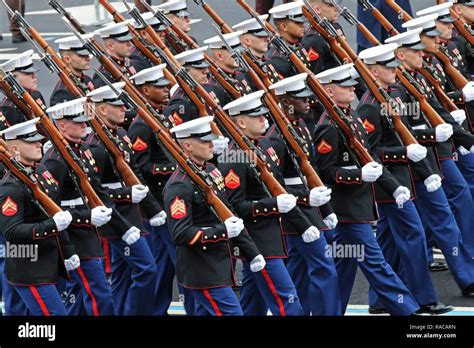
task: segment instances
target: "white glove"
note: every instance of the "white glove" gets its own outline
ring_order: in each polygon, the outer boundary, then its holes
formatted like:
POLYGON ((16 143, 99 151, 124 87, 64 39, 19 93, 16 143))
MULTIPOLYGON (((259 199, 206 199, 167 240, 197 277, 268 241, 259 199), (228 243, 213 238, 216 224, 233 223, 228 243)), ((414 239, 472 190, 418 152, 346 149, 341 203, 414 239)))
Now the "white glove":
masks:
POLYGON ((320 238, 320 231, 314 226, 310 226, 302 235, 303 240, 305 243, 309 243, 314 241, 320 238))
POLYGON ((327 203, 331 200, 331 196, 332 190, 324 186, 320 186, 322 187, 316 187, 312 189, 311 189, 309 197, 310 205, 310 206, 314 207, 318 207, 323 205, 327 203))
POLYGON ((97 227, 100 227, 104 225, 110 221, 112 212, 112 209, 104 206, 100 206, 93 208, 91 211, 91 224, 97 227))
POLYGON ((454 119, 459 125, 463 125, 462 124, 466 118, 466 114, 464 110, 457 110, 450 112, 451 115, 454 119))
POLYGON ((62 231, 66 229, 70 224, 72 221, 72 216, 69 211, 63 211, 56 213, 53 217, 53 219, 57 227, 58 231, 62 231))
POLYGON ((45 153, 53 146, 52 142, 48 140, 49 141, 46 141, 43 145, 43 154, 47 154, 45 153))
POLYGON ((165 224, 167 216, 165 212, 166 211, 161 211, 149 220, 150 225, 156 227, 165 224))
POLYGON ((227 233, 229 239, 232 238, 236 237, 241 233, 244 228, 244 225, 243 220, 235 216, 232 216, 225 220, 224 223, 226 227, 227 233))
POLYGON ((265 130, 266 132, 270 126, 268 119, 265 118, 264 124, 265 130))
POLYGON ((401 186, 400 186, 393 192, 393 196, 396 202, 400 208, 403 207, 403 204, 410 200, 411 195, 410 191, 407 187, 401 186))
POLYGON ((137 227, 133 226, 127 230, 122 236, 122 240, 126 242, 129 245, 131 245, 138 241, 140 237, 140 231, 137 227))
POLYGON ((448 140, 453 134, 453 130, 452 125, 448 124, 441 124, 437 126, 436 126, 435 130, 436 136, 436 142, 444 142, 448 140))
POLYGON ((148 186, 143 185, 139 184, 140 185, 133 185, 132 188, 132 203, 140 203, 147 195, 149 191, 149 190, 148 186))
POLYGON ((474 145, 472 145, 470 149, 470 152, 474 154, 474 145))
POLYGON ((379 163, 375 162, 370 162, 363 166, 362 171, 362 180, 366 182, 374 182, 381 176, 383 172, 383 168, 379 163))
POLYGON ((442 180, 440 176, 436 174, 433 174, 424 180, 424 184, 427 189, 428 192, 433 192, 437 190, 441 187, 442 183, 442 180))
POLYGON ((296 205, 296 201, 297 203, 296 197, 290 194, 280 194, 280 195, 275 198, 277 198, 277 202, 278 210, 280 213, 287 213, 293 209, 296 205))
POLYGON ((266 262, 263 256, 261 255, 257 255, 250 263, 250 270, 253 272, 258 272, 262 270, 266 266, 266 262))
POLYGON ((220 154, 224 152, 227 149, 229 141, 229 138, 221 136, 219 136, 219 138, 212 141, 213 145, 213 153, 216 154, 220 154))
POLYGON ((331 214, 324 218, 323 221, 329 229, 333 229, 337 226, 338 222, 338 219, 335 213, 331 213, 331 214))
MULTIPOLYGON (((465 147, 461 146, 459 146, 458 149, 459 154, 463 156, 471 154, 471 151, 467 150, 465 147)), ((471 148, 472 150, 472 147, 471 148)))
POLYGON ((427 152, 427 148, 421 145, 417 144, 410 144, 407 148, 407 155, 410 160, 414 162, 418 162, 426 158, 427 152))
POLYGON ((64 260, 65 267, 68 272, 73 270, 79 267, 80 265, 80 260, 78 255, 76 253, 69 258, 64 260))
POLYGON ((462 92, 464 97, 464 101, 467 102, 474 100, 474 82, 470 81, 463 87, 462 92))

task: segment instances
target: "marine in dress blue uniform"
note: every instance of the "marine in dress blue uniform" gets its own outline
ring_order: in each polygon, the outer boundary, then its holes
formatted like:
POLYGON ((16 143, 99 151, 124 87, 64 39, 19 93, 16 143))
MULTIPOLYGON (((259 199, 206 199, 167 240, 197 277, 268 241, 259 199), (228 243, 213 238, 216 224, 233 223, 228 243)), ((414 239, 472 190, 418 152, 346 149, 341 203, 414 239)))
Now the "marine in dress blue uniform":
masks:
MULTIPOLYGON (((6 242, 20 246, 26 244, 35 246, 36 256, 5 258, 5 278, 11 286, 5 294, 4 300, 7 315, 24 315, 28 314, 38 316, 65 315, 66 311, 56 286, 61 277, 68 279, 67 271, 78 267, 80 263, 74 247, 70 240, 66 229, 72 221, 71 213, 62 211, 57 213, 52 217, 48 217, 39 202, 31 199, 29 188, 9 172, 6 172, 1 182, 0 198, 2 231, 6 242), (17 300, 23 302, 27 309, 18 308, 17 300), (11 308, 17 311, 11 313, 11 308)), ((10 151, 18 152, 20 161, 38 180, 38 184, 41 190, 48 194, 50 190, 57 191, 58 187, 54 181, 43 181, 39 175, 35 173, 35 165, 41 158, 41 141, 44 137, 37 132, 36 123, 40 119, 33 119, 10 127, 2 132, 10 151)))
MULTIPOLYGON (((423 311, 434 314, 440 314, 448 311, 453 308, 437 302, 436 294, 430 275, 427 256, 425 250, 426 241, 424 228, 413 201, 416 195, 412 179, 411 164, 419 162, 426 158, 427 149, 420 144, 411 144, 407 146, 401 141, 399 136, 391 125, 386 110, 369 89, 362 98, 358 106, 357 111, 360 116, 367 131, 370 144, 380 161, 399 181, 404 187, 396 197, 386 194, 380 186, 375 183, 375 192, 379 216, 377 224, 377 240, 384 254, 385 258, 404 281, 417 300, 423 311)), ((377 80, 386 91, 390 94, 390 84, 395 83, 396 74, 395 69, 401 64, 396 60, 394 51, 398 46, 394 44, 387 44, 364 50, 359 55, 373 72, 377 74, 377 80)), ((377 307, 375 299, 375 292, 370 290, 369 302, 370 306, 369 311, 377 307)), ((406 115, 402 115, 402 121, 409 130, 410 128, 406 115)))
MULTIPOLYGON (((294 226, 299 238, 303 238, 308 243, 313 242, 320 237, 320 232, 296 205, 296 197, 290 194, 284 194, 274 197, 266 192, 265 184, 260 182, 251 166, 251 158, 246 159, 239 156, 240 151, 232 141, 228 151, 219 157, 219 166, 225 179, 225 184, 230 202, 238 215, 242 217, 251 236, 255 241, 267 263, 266 270, 258 273, 251 273, 248 264, 244 262, 243 278, 241 292, 241 303, 245 315, 266 315, 268 309, 275 315, 302 315, 302 309, 296 289, 283 261, 288 257, 280 221, 280 217, 285 214, 294 226), (236 155, 241 160, 232 160, 232 154, 236 155)), ((268 111, 260 101, 264 91, 258 91, 240 98, 224 107, 237 125, 244 133, 267 157, 269 168, 283 186, 284 181, 277 166, 278 157, 269 138, 261 137, 265 132, 265 115, 268 111)))
MULTIPOLYGON (((149 191, 148 187, 142 184, 126 186, 115 169, 113 159, 104 146, 93 132, 87 138, 86 143, 90 145, 92 155, 96 164, 96 171, 101 180, 101 185, 109 190, 110 196, 117 208, 135 228, 128 239, 126 235, 117 238, 115 231, 110 231, 109 244, 111 248, 111 263, 112 273, 111 286, 114 297, 117 313, 124 315, 151 315, 155 309, 149 304, 154 302, 154 296, 156 284, 156 268, 153 255, 144 237, 140 236, 140 232, 147 233, 143 225, 143 217, 155 219, 162 209, 159 204, 149 191)), ((125 116, 125 107, 123 101, 109 86, 105 86, 88 93, 98 115, 109 129, 125 159, 140 181, 143 182, 142 176, 132 156, 132 145, 126 131, 120 126, 125 116)), ((115 89, 120 93, 124 86, 124 82, 114 83, 115 89)), ((108 229, 109 224, 100 229, 108 229)))
MULTIPOLYGON (((288 270, 296 286, 305 315, 339 315, 341 311, 338 280, 334 260, 326 255, 328 246, 323 232, 321 238, 307 244, 294 229, 290 221, 283 214, 282 224, 289 255, 287 265, 288 270)), ((306 178, 298 173, 294 160, 289 152, 285 143, 282 139, 277 127, 273 124, 265 135, 271 139, 273 151, 269 152, 269 156, 276 154, 278 158, 278 166, 284 179, 286 190, 298 198, 298 205, 304 213, 321 232, 330 228, 334 228, 337 223, 337 218, 329 204, 331 190, 324 186, 309 190, 305 184, 306 178)), ((304 73, 284 79, 269 87, 279 99, 280 105, 288 120, 302 141, 307 147, 310 154, 314 155, 314 150, 311 134, 303 119, 303 115, 310 112, 310 106, 309 99, 313 94, 304 83, 308 75, 304 73)), ((315 160, 310 157, 311 161, 315 160)))
MULTIPOLYGON (((67 285, 68 298, 65 304, 68 315, 77 315, 84 314, 96 316, 103 315, 115 315, 112 296, 101 261, 104 255, 98 233, 96 228, 106 224, 111 220, 112 209, 102 206, 92 209, 86 205, 84 198, 77 189, 66 164, 57 150, 51 148, 45 155, 41 163, 44 169, 41 174, 44 180, 56 183, 59 188, 52 197, 65 210, 69 211, 74 218, 68 229, 70 238, 75 246, 82 265, 70 273, 71 279, 67 285)), ((78 98, 64 103, 60 103, 46 110, 52 119, 59 124, 72 126, 64 122, 70 121, 76 123, 83 124, 90 119, 84 112, 84 104, 87 98, 78 98)), ((77 134, 67 133, 66 138, 74 137, 82 138, 85 134, 85 128, 79 127, 77 134)))
MULTIPOLYGON (((464 245, 464 239, 451 209, 444 190, 439 189, 441 185, 439 153, 435 147, 439 142, 444 143, 451 137, 455 122, 451 117, 452 123, 440 125, 432 129, 423 116, 412 117, 406 105, 416 105, 416 100, 409 93, 403 85, 397 81, 392 87, 397 94, 399 107, 402 110, 406 108, 409 122, 420 144, 428 147, 428 158, 430 162, 431 170, 427 171, 422 168, 413 167, 415 172, 414 179, 417 198, 415 202, 426 231, 430 231, 444 255, 447 263, 456 282, 465 296, 472 296, 472 259, 468 250, 464 245), (456 256, 452 255, 452 247, 460 251, 456 256)), ((386 41, 390 43, 396 43, 400 46, 395 52, 398 59, 412 76, 424 86, 428 86, 415 70, 421 62, 408 57, 407 51, 422 51, 426 46, 421 42, 420 35, 422 27, 394 36, 386 41)), ((441 110, 437 101, 430 96, 430 104, 434 106, 436 110, 441 110)))
MULTIPOLYGON (((177 248, 176 270, 178 283, 182 286, 190 289, 195 299, 196 307, 196 315, 211 315, 215 316, 242 315, 242 309, 236 296, 232 290, 232 286, 235 282, 232 259, 233 255, 243 257, 248 261, 253 272, 264 272, 265 261, 260 252, 244 228, 243 220, 233 216, 228 218, 222 223, 210 209, 205 196, 182 168, 178 167, 169 180, 164 190, 164 200, 167 212, 170 230, 177 248)), ((199 169, 207 172, 215 187, 215 193, 224 203, 228 204, 225 196, 224 179, 218 169, 207 161, 213 157, 212 140, 216 138, 211 129, 212 116, 205 116, 182 124, 171 129, 180 145, 199 169)))
MULTIPOLYGON (((317 123, 314 138, 317 153, 315 161, 322 180, 333 189, 331 204, 339 220, 334 240, 337 245, 352 245, 355 254, 336 257, 336 265, 338 272, 343 313, 346 309, 358 265, 390 314, 395 315, 411 315, 419 309, 416 299, 386 261, 372 231, 371 222, 377 220, 373 186, 376 181, 388 195, 395 195, 401 186, 400 182, 393 176, 378 161, 361 165, 351 152, 344 137, 333 124, 329 115, 325 112, 317 123), (357 256, 357 247, 363 248, 363 257, 357 256)), ((351 76, 352 63, 324 71, 316 76, 344 113, 345 119, 354 131, 354 135, 367 150, 371 150, 363 123, 359 115, 349 107, 355 95, 353 86, 357 83, 351 76)))

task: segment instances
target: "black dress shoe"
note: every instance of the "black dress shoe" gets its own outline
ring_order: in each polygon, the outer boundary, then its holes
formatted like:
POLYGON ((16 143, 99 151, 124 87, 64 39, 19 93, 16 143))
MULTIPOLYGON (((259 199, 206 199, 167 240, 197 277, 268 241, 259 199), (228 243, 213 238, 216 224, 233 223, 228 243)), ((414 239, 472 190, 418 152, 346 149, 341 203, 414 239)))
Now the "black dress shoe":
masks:
POLYGON ((448 269, 447 265, 443 262, 439 262, 435 261, 429 264, 429 268, 431 272, 442 271, 444 271, 448 269))
POLYGON ((449 312, 453 310, 453 307, 440 302, 436 302, 436 303, 426 305, 422 305, 418 311, 417 310, 417 314, 427 314, 436 315, 443 314, 449 312))
POLYGON ((468 287, 463 289, 462 291, 462 295, 465 297, 474 298, 474 283, 468 286, 468 287))
POLYGON ((15 35, 13 36, 12 37, 12 43, 19 43, 28 41, 25 39, 27 38, 25 38, 21 35, 15 35))
POLYGON ((371 314, 388 314, 388 312, 385 308, 381 307, 369 306, 368 312, 371 314))

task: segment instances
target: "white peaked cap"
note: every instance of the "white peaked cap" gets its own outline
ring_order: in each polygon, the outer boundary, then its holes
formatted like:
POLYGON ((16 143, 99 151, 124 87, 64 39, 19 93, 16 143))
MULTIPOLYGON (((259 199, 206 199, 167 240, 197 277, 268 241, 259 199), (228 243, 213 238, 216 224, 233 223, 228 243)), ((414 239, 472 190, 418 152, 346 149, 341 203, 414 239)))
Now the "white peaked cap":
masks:
POLYGON ((417 29, 409 30, 405 32, 391 37, 385 40, 385 44, 393 43, 397 44, 399 47, 403 47, 408 48, 415 50, 421 50, 427 47, 421 42, 420 35, 423 29, 418 27, 417 29))
POLYGON ((305 82, 307 78, 308 74, 306 73, 302 73, 297 75, 283 79, 276 83, 269 86, 269 90, 270 89, 275 91, 275 95, 280 96, 288 94, 289 95, 296 97, 304 98, 313 95, 313 94, 308 88, 305 82))
MULTIPOLYGON (((70 36, 62 38, 61 38, 54 41, 55 43, 59 44, 59 50, 74 51, 78 54, 81 55, 89 55, 90 53, 83 45, 79 38, 75 36, 70 36)), ((87 40, 95 36, 94 35, 93 33, 82 34, 81 37, 83 40, 87 40)))
POLYGON ((304 18, 302 8, 304 4, 302 2, 297 1, 277 6, 269 10, 269 14, 271 14, 274 19, 289 19, 298 22, 304 22, 304 18))
POLYGON ((166 64, 161 64, 159 65, 145 69, 130 77, 130 80, 134 80, 135 85, 152 84, 158 86, 166 86, 170 84, 170 81, 164 78, 163 70, 166 68, 166 64))
POLYGON ((131 19, 117 23, 113 22, 108 24, 101 28, 94 31, 94 34, 99 35, 103 39, 109 39, 107 38, 114 39, 120 41, 129 41, 133 39, 133 37, 129 31, 128 24, 132 23, 131 19))
POLYGON ((84 108, 84 104, 88 97, 83 97, 81 98, 75 99, 62 103, 57 104, 54 106, 47 109, 46 111, 51 118, 56 120, 63 119, 67 119, 71 120, 75 122, 87 122, 90 118, 85 113, 84 108))
MULTIPOLYGON (((148 25, 152 26, 156 31, 162 31, 166 28, 164 24, 155 16, 153 12, 145 12, 141 14, 142 17, 148 25)), ((132 24, 134 27, 138 27, 140 25, 134 20, 133 19, 132 24)))
MULTIPOLYGON (((241 31, 238 31, 230 33, 226 34, 222 34, 224 39, 231 48, 235 48, 239 46, 240 46, 240 36, 244 33, 241 31)), ((225 46, 223 42, 220 37, 221 36, 214 36, 214 37, 207 39, 203 41, 204 44, 209 46, 210 49, 220 49, 225 48, 225 46)))
POLYGON ((433 6, 424 9, 417 12, 416 13, 417 16, 423 16, 434 13, 438 14, 438 16, 437 20, 440 21, 447 23, 453 23, 455 20, 451 17, 450 10, 451 8, 454 4, 453 3, 448 1, 448 2, 443 3, 433 6))
POLYGON ((208 46, 204 46, 199 48, 191 50, 184 51, 179 54, 174 56, 178 61, 182 65, 188 65, 192 66, 196 68, 204 68, 210 66, 205 60, 204 53, 208 48, 208 46))
MULTIPOLYGON (((255 18, 252 18, 236 24, 232 26, 232 29, 236 30, 240 30, 244 32, 245 33, 252 34, 258 36, 267 37, 268 33, 264 30, 259 23, 255 18)), ((267 14, 266 14, 258 16, 262 22, 264 22, 268 19, 269 15, 267 14)))
POLYGON ((395 51, 398 47, 398 44, 394 43, 389 44, 385 44, 369 48, 364 50, 359 53, 359 58, 363 60, 365 64, 372 65, 378 64, 383 65, 389 67, 397 67, 401 64, 396 60, 395 51))
POLYGON ((188 11, 187 6, 187 4, 185 0, 172 0, 164 3, 160 5, 152 7, 155 9, 162 10, 167 14, 169 13, 184 16, 190 16, 192 13, 188 11))
MULTIPOLYGON (((116 94, 114 90, 113 90, 107 85, 102 87, 101 87, 92 91, 87 94, 87 98, 89 96, 94 103, 102 103, 102 102, 118 106, 122 106, 124 104, 119 95, 116 94)), ((118 93, 121 93, 125 85, 125 82, 118 82, 111 85, 116 89, 118 93)))
POLYGON ((40 69, 34 67, 32 58, 33 50, 28 50, 15 56, 1 65, 4 70, 8 72, 15 71, 26 73, 31 73, 36 72, 40 69))
POLYGON ((433 13, 424 16, 415 18, 406 22, 402 24, 402 27, 407 28, 407 30, 419 28, 423 28, 421 34, 429 36, 437 36, 441 34, 436 28, 436 21, 438 17, 438 13, 433 13))
POLYGON ((214 140, 218 138, 218 136, 212 133, 211 124, 213 120, 214 116, 204 116, 183 123, 170 129, 171 133, 175 134, 177 139, 190 138, 196 138, 202 141, 210 141, 214 140))
POLYGON ((251 116, 259 116, 268 113, 268 109, 264 107, 261 99, 265 92, 263 91, 257 91, 244 96, 237 99, 232 102, 225 105, 223 109, 227 111, 230 116, 236 116, 240 115, 251 116))
POLYGON ((16 140, 16 139, 25 141, 30 142, 36 142, 41 140, 45 138, 40 134, 38 132, 36 125, 40 118, 36 118, 24 122, 16 124, 4 130, 0 131, 0 135, 2 135, 5 140, 16 140))
POLYGON ((316 78, 320 79, 321 84, 331 84, 333 83, 342 86, 347 87, 356 85, 358 83, 354 79, 353 75, 351 71, 354 66, 353 62, 348 64, 345 64, 338 67, 326 70, 316 75, 316 78))

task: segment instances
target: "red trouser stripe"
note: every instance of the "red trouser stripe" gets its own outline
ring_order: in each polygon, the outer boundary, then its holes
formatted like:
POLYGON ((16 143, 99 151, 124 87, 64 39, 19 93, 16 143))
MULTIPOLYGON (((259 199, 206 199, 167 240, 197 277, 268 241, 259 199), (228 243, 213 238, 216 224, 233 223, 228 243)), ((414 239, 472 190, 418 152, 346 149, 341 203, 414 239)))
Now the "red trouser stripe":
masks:
POLYGON ((91 299, 92 303, 92 307, 93 315, 95 316, 99 316, 99 313, 96 300, 94 295, 93 294, 88 281, 88 280, 80 266, 76 270, 81 278, 82 281, 84 285, 85 289, 87 293, 91 299))
POLYGON ((222 316, 222 314, 217 304, 213 299, 211 295, 208 290, 202 290, 205 296, 208 300, 213 308, 217 316, 222 316))
POLYGON ((37 289, 36 286, 29 286, 30 290, 38 303, 43 313, 43 315, 48 316, 50 316, 50 314, 48 310, 37 289))
POLYGON ((269 275, 265 269, 262 269, 261 272, 270 289, 279 307, 281 317, 282 316, 286 316, 286 314, 284 306, 282 301, 276 290, 276 288, 272 280, 269 275))
POLYGON ((111 262, 110 255, 109 244, 107 239, 102 239, 103 248, 105 256, 105 272, 106 274, 110 274, 112 272, 111 269, 111 262))

